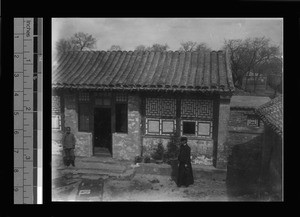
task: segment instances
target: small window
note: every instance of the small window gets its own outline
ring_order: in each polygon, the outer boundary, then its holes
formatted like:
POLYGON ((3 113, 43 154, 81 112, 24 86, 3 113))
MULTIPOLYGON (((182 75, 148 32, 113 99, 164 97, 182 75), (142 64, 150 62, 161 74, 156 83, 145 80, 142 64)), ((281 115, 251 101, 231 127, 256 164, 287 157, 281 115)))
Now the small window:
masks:
POLYGON ((196 123, 194 122, 187 121, 183 121, 182 126, 182 131, 183 135, 195 135, 196 133, 196 123))
POLYGON ((89 117, 90 113, 88 104, 79 104, 79 131, 89 131, 89 122, 90 124, 89 117))
POLYGON ((61 122, 60 115, 52 115, 52 129, 55 129, 60 130, 61 128, 61 122))
POLYGON ((254 127, 259 127, 260 125, 258 116, 254 115, 247 115, 247 126, 254 127))
POLYGON ((116 132, 125 133, 127 133, 127 121, 128 117, 127 112, 127 104, 123 103, 117 103, 115 109, 116 107, 115 113, 116 111, 116 132))

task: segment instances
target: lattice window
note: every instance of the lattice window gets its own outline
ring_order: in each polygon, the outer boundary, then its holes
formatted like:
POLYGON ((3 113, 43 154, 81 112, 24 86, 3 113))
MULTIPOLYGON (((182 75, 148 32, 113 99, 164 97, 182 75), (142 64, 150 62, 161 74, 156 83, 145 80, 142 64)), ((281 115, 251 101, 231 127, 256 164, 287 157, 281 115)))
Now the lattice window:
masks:
POLYGON ((181 102, 181 117, 186 118, 195 118, 208 119, 212 119, 213 117, 213 101, 211 100, 207 100, 187 99, 182 99, 181 102))
POLYGON ((116 102, 127 102, 128 99, 127 94, 121 93, 117 93, 119 94, 116 94, 115 98, 116 102))
POLYGON ((254 115, 247 115, 247 126, 254 127, 258 127, 260 126, 260 122, 258 116, 254 115))
POLYGON ((163 117, 161 116, 168 117, 175 117, 176 115, 176 100, 174 99, 156 98, 146 98, 146 116, 159 117, 163 117))
POLYGON ((111 104, 111 93, 101 92, 94 92, 95 104, 95 105, 106 106, 110 106, 111 104))
POLYGON ((176 100, 174 99, 161 99, 161 114, 162 116, 171 117, 175 117, 176 115, 176 100))
POLYGON ((79 102, 89 102, 90 98, 89 96, 89 92, 79 92, 79 102))

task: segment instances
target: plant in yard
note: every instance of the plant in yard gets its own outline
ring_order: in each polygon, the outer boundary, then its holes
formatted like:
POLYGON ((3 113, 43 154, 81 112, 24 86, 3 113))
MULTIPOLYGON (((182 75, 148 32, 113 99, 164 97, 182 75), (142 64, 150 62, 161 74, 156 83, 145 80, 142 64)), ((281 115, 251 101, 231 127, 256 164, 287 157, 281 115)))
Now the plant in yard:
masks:
POLYGON ((170 139, 170 140, 167 145, 167 149, 164 155, 164 159, 166 163, 167 162, 171 160, 177 159, 177 157, 179 153, 180 139, 178 136, 174 135, 172 135, 170 139))
POLYGON ((145 164, 146 163, 150 163, 150 156, 146 155, 145 155, 143 160, 145 164))
POLYGON ((155 160, 163 160, 165 149, 164 151, 164 147, 162 143, 163 142, 159 142, 156 149, 155 150, 151 155, 151 157, 155 160))
POLYGON ((136 156, 134 159, 134 163, 137 164, 137 163, 141 163, 143 159, 141 156, 136 156))

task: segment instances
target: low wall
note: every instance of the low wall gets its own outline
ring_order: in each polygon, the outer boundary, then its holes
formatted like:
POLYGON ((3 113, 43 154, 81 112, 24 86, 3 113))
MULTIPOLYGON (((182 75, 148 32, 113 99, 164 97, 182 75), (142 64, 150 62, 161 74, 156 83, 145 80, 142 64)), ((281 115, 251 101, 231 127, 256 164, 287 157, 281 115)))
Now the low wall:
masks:
MULTIPOLYGON (((191 149, 191 157, 192 163, 197 164, 209 165, 213 165, 213 160, 212 162, 213 156, 213 140, 206 140, 192 139, 188 139, 188 144, 191 149)), ((159 143, 163 144, 165 150, 167 150, 167 146, 171 139, 163 138, 144 137, 143 140, 143 156, 147 155, 151 156, 151 153, 155 152, 159 143)))

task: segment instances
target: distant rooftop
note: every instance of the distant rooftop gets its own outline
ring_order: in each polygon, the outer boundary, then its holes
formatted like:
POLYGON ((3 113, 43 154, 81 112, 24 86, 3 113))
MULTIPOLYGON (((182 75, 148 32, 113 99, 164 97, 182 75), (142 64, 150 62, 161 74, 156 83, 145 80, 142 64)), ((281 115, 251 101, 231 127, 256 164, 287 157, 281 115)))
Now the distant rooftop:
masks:
POLYGON ((264 122, 267 125, 273 129, 277 134, 282 135, 283 129, 283 108, 282 106, 283 100, 282 96, 278 96, 269 102, 261 106, 257 109, 256 108, 256 112, 264 122))
POLYGON ((232 95, 230 106, 232 108, 251 108, 255 109, 264 104, 270 101, 271 100, 269 97, 255 96, 242 96, 234 95, 233 97, 232 95))

